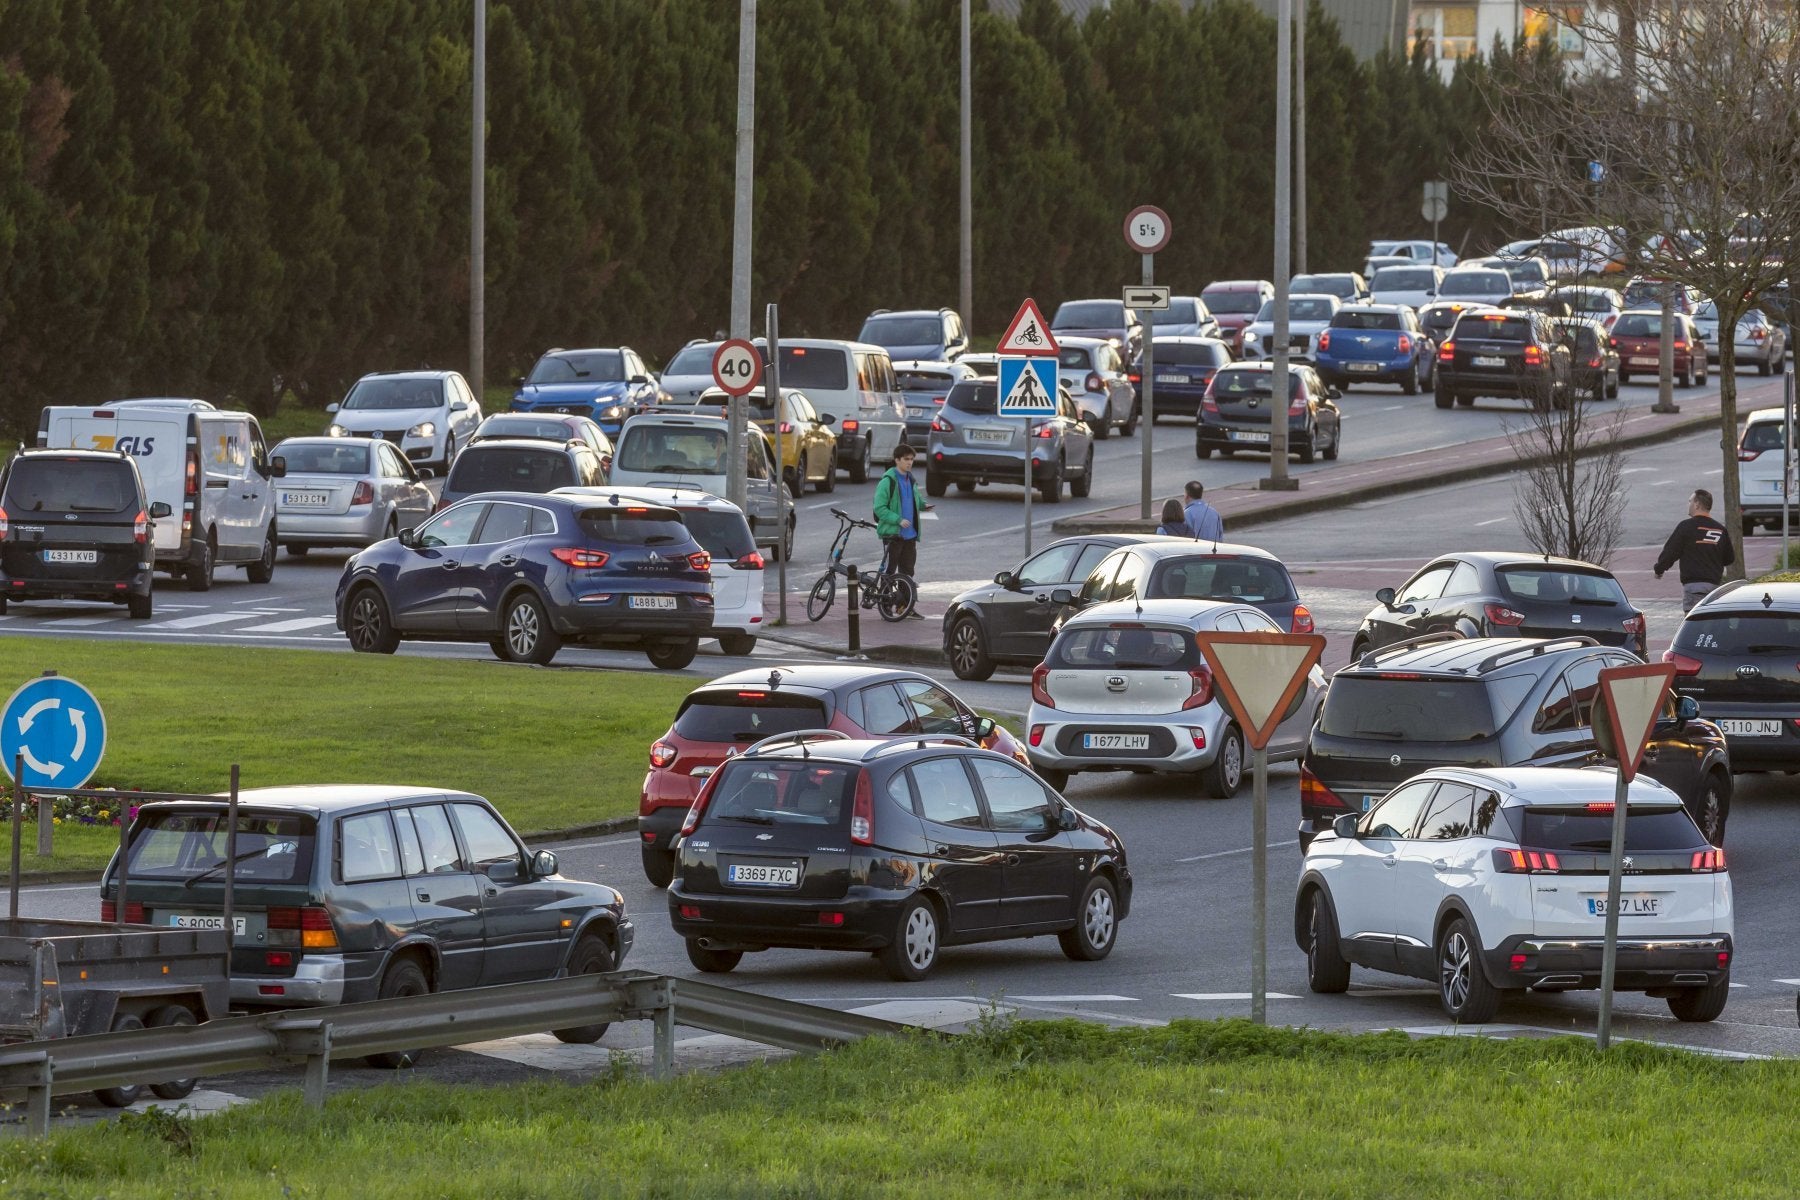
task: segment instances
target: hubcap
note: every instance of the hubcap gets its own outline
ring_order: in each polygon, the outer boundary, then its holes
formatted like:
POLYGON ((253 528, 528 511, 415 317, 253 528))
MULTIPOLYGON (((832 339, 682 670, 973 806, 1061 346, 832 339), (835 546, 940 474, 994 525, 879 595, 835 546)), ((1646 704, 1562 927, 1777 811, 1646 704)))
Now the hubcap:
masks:
POLYGON ((909 916, 904 935, 904 945, 907 958, 915 970, 925 970, 935 958, 937 935, 934 918, 928 908, 915 908, 909 916))
POLYGON ((1229 737, 1221 752, 1224 762, 1224 778, 1227 785, 1233 789, 1240 783, 1242 764, 1240 743, 1236 737, 1229 737))
POLYGON ((957 626, 954 649, 956 665, 966 671, 972 670, 979 656, 979 634, 972 623, 965 621, 957 626))
POLYGON ((1708 787, 1702 812, 1702 828, 1707 838, 1717 844, 1717 835, 1720 823, 1722 806, 1719 792, 1716 785, 1708 787))
POLYGON ((536 611, 530 604, 521 603, 514 606, 508 620, 508 645, 514 653, 522 657, 532 653, 539 637, 539 625, 536 611))
POLYGON ((373 596, 365 595, 358 600, 353 613, 353 628, 358 646, 371 646, 377 641, 381 633, 381 617, 379 605, 373 596))
POLYGON ((1441 965, 1441 985, 1446 1004, 1454 1011, 1460 1011, 1468 1000, 1470 989, 1470 950, 1464 935, 1459 931, 1451 934, 1445 943, 1441 965))
POLYGON ((1097 949, 1107 946, 1113 936, 1114 920, 1112 898, 1105 888, 1098 886, 1089 897, 1084 920, 1085 931, 1090 945, 1097 949))

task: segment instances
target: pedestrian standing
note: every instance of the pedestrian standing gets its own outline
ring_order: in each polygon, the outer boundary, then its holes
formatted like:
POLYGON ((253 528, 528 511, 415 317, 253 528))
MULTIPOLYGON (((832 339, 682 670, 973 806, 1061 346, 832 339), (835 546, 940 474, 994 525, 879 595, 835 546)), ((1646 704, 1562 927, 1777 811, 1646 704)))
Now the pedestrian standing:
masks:
POLYGON ((1679 562, 1683 594, 1683 611, 1687 612, 1722 582, 1724 568, 1735 563, 1735 555, 1727 529, 1711 517, 1713 498, 1709 491, 1697 488, 1690 497, 1687 518, 1675 527, 1654 567, 1654 575, 1660 579, 1669 567, 1679 562))
POLYGON ((1203 499, 1204 486, 1200 481, 1194 480, 1185 484, 1185 494, 1187 501, 1185 508, 1186 521, 1194 538, 1203 540, 1222 541, 1225 535, 1223 520, 1218 511, 1203 499))
MULTIPOLYGON (((911 581, 914 577, 920 534, 919 525, 922 512, 931 509, 929 504, 920 505, 911 471, 916 456, 913 447, 903 442, 896 447, 893 466, 883 474, 875 490, 873 508, 878 534, 886 547, 882 573, 903 575, 911 581)), ((909 618, 924 619, 914 607, 906 614, 909 618)))
POLYGON ((1183 504, 1180 499, 1171 498, 1165 501, 1161 515, 1161 523, 1156 530, 1157 534, 1162 535, 1192 538, 1193 532, 1187 521, 1183 504))

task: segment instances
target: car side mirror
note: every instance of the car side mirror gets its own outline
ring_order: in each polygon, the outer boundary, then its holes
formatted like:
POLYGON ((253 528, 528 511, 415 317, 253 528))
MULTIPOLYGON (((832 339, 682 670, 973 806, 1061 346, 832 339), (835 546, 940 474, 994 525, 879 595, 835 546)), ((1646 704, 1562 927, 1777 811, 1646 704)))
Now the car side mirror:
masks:
POLYGON ((652 382, 647 375, 640 374, 631 376, 628 382, 632 385, 646 385, 652 382))
POLYGON ((1390 611, 1396 611, 1394 602, 1396 597, 1394 589, 1386 586, 1375 593, 1375 599, 1390 611))
POLYGON ((449 407, 449 411, 454 412, 466 411, 470 407, 468 402, 459 398, 451 402, 449 407))
POLYGON ((397 535, 397 539, 401 545, 410 548, 417 548, 420 544, 419 534, 416 527, 401 530, 397 535))
POLYGON ((558 870, 558 857, 550 850, 538 850, 531 857, 531 871, 533 878, 542 878, 555 875, 558 870))
POLYGON ((1065 805, 1057 809, 1054 820, 1056 828, 1061 831, 1070 832, 1080 829, 1081 825, 1079 814, 1072 808, 1065 805))
POLYGON ((497 883, 516 882, 521 878, 520 862, 515 859, 509 861, 492 863, 487 867, 486 872, 489 881, 497 883))
POLYGON ((149 507, 149 516, 154 520, 169 517, 172 513, 172 507, 165 501, 153 501, 149 507))
POLYGON ((1358 814, 1346 813, 1335 818, 1332 824, 1332 830, 1335 836, 1349 840, 1354 840, 1358 835, 1358 824, 1360 819, 1358 814))
POLYGON ((1335 385, 1328 385, 1326 389, 1326 394, 1331 400, 1336 400, 1342 398, 1342 393, 1339 387, 1335 385))
POLYGON ((340 405, 337 403, 331 403, 326 406, 324 411, 328 414, 334 414, 340 411, 340 405))
POLYGON ((976 722, 974 734, 977 739, 984 740, 994 735, 996 728, 995 722, 990 718, 983 717, 976 722))
POLYGON ((832 414, 826 413, 822 413, 818 415, 818 420, 820 424, 829 426, 835 424, 836 419, 832 414))
POLYGON ((1684 722, 1698 719, 1701 714, 1700 706, 1692 696, 1680 696, 1677 701, 1676 708, 1676 715, 1677 719, 1684 722))
POLYGON ((1051 592, 1051 603, 1061 605, 1072 604, 1075 600, 1075 593, 1069 589, 1056 589, 1051 592))
POLYGON ((1009 570, 1003 570, 994 575, 994 583, 1009 590, 1017 590, 1017 580, 1013 572, 1009 570))
POLYGON ((287 472, 285 456, 274 456, 268 460, 266 474, 269 478, 276 479, 284 478, 287 472))

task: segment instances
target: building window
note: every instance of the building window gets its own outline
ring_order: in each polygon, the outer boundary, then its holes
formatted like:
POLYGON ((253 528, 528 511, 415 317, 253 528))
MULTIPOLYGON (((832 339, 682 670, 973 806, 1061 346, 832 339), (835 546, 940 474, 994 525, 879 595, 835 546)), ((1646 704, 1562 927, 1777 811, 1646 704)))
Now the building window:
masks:
POLYGON ((1585 48, 1580 28, 1584 13, 1580 6, 1541 7, 1527 7, 1523 10, 1521 32, 1527 42, 1534 43, 1541 38, 1551 40, 1564 58, 1582 58, 1585 48))
POLYGON ((1412 12, 1411 52, 1422 48, 1426 58, 1438 60, 1458 60, 1475 55, 1478 51, 1477 34, 1477 6, 1470 4, 1414 5, 1412 12))

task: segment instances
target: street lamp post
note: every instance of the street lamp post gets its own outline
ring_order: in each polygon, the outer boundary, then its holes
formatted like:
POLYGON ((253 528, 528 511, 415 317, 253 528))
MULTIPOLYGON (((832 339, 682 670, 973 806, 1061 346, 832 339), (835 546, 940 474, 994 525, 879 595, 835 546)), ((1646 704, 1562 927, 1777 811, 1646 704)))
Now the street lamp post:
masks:
POLYGON ((1292 54, 1293 0, 1280 0, 1278 10, 1277 99, 1274 218, 1274 268, 1275 300, 1270 411, 1270 474, 1257 485, 1264 490, 1296 490, 1299 482, 1288 474, 1288 399, 1290 388, 1289 351, 1289 286, 1291 257, 1292 161, 1292 54))
MULTIPOLYGON (((751 257, 753 226, 754 119, 755 76, 756 0, 740 0, 740 27, 732 269, 732 292, 729 337, 741 339, 750 338, 751 257)), ((747 506, 746 462, 747 436, 746 400, 740 395, 729 399, 727 499, 742 508, 747 506)))
POLYGON ((960 142, 961 148, 960 181, 960 264, 959 315, 967 328, 973 321, 972 174, 972 114, 970 6, 973 0, 962 0, 960 27, 961 59, 960 82, 960 142))
POLYGON ((485 266, 484 226, 486 0, 475 0, 472 56, 473 70, 471 193, 471 248, 469 330, 469 382, 478 402, 482 399, 484 386, 485 266))

